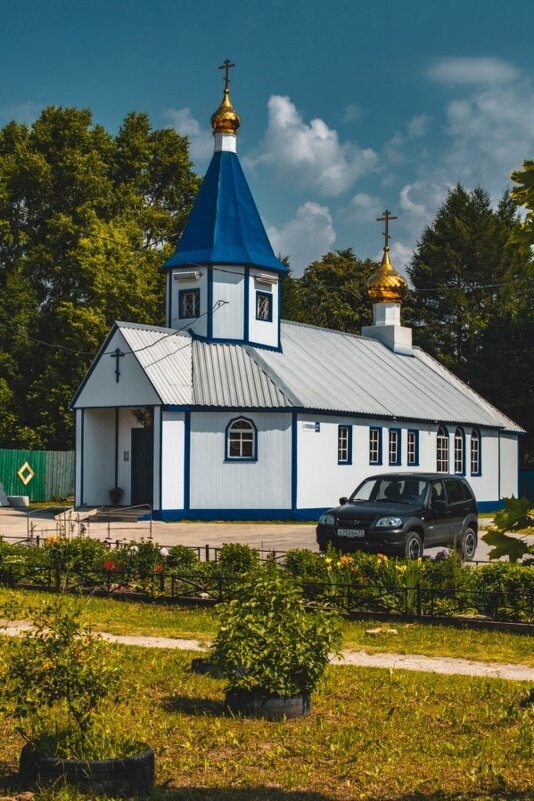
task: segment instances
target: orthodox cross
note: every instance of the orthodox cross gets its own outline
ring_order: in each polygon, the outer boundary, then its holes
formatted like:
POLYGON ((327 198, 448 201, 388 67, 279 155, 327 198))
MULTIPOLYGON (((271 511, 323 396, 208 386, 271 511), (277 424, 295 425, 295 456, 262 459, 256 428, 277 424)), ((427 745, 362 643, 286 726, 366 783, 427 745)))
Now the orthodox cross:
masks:
POLYGON ((389 230, 389 221, 399 219, 395 216, 391 215, 391 213, 387 209, 383 212, 383 216, 379 218, 376 218, 376 221, 383 222, 385 223, 384 230, 385 247, 388 247, 388 243, 390 238, 391 238, 388 232, 389 230))
POLYGON ((123 357, 125 354, 117 347, 114 352, 110 354, 111 357, 116 359, 115 373, 116 377, 116 382, 119 382, 120 375, 119 358, 123 357))
POLYGON ((225 89, 227 89, 230 82, 229 75, 229 69, 230 69, 236 66, 233 62, 232 64, 229 59, 226 59, 223 64, 218 69, 225 69, 225 74, 224 78, 225 82, 225 89))

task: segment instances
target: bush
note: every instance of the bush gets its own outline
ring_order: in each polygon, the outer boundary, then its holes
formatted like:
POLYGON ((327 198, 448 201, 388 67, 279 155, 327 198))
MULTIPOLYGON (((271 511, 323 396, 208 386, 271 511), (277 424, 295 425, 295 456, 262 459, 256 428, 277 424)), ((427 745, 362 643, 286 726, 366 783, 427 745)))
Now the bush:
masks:
POLYGON ((478 592, 476 604, 479 611, 496 619, 527 622, 534 621, 534 571, 531 567, 505 562, 497 562, 480 567, 474 571, 474 586, 478 592))
POLYGON ((217 561, 210 564, 211 568, 216 575, 223 577, 230 577, 241 576, 257 569, 260 564, 258 551, 250 548, 249 546, 237 543, 226 543, 219 549, 217 557, 217 561))

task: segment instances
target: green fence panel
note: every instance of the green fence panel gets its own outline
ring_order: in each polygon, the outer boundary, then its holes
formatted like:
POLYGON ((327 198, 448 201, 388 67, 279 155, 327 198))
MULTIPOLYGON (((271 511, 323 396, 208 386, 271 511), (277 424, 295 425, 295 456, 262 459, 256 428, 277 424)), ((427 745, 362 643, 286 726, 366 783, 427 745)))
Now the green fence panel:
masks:
POLYGON ((47 501, 56 498, 64 498, 73 494, 74 480, 74 452, 35 451, 27 450, 0 449, 0 481, 3 485, 6 495, 27 495, 31 501, 47 501))

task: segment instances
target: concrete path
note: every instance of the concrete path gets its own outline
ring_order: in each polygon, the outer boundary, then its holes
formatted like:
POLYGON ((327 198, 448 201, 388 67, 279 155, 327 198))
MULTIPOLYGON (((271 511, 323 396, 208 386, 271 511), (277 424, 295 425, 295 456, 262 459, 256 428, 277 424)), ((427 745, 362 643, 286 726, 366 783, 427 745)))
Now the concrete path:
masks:
MULTIPOLYGON (((534 682, 534 668, 522 665, 485 662, 449 657, 430 657, 419 655, 410 655, 390 653, 376 653, 370 654, 364 651, 343 650, 340 656, 332 659, 332 664, 392 669, 398 669, 452 675, 461 675, 534 682)), ((209 649, 206 644, 197 640, 164 637, 117 635, 104 632, 100 634, 106 641, 123 645, 151 648, 161 648, 205 652, 209 649)), ((0 632, 10 636, 16 636, 21 632, 31 628, 31 624, 26 622, 14 622, 6 625, 0 632)))

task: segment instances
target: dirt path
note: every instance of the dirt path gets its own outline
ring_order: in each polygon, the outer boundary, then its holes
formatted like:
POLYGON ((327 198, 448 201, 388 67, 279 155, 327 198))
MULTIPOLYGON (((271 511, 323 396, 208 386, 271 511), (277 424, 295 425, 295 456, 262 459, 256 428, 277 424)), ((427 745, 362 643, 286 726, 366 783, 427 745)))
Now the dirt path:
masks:
MULTIPOLYGON (((509 680, 534 682, 534 668, 521 665, 475 661, 462 658, 442 657, 431 657, 411 654, 379 653, 370 654, 364 651, 342 650, 340 657, 332 659, 332 664, 393 669, 399 669, 453 675, 462 675, 504 679, 509 680)), ((163 648, 205 652, 207 648, 206 644, 197 640, 149 636, 114 635, 103 631, 102 638, 112 643, 149 648, 163 648)), ((15 637, 24 630, 32 628, 29 622, 8 623, 0 632, 15 637)))

